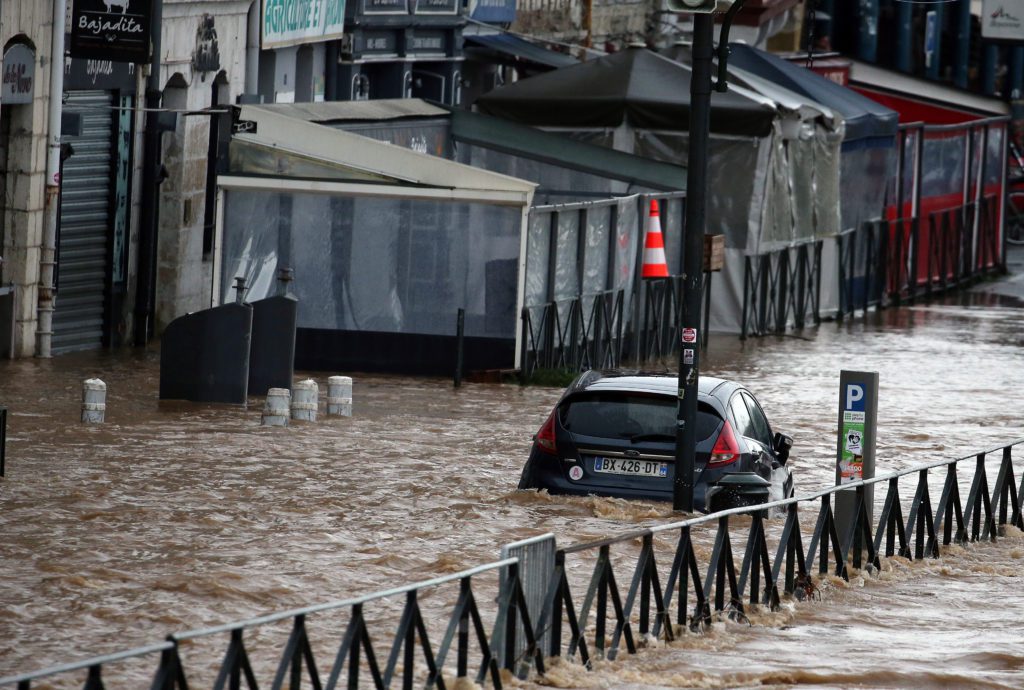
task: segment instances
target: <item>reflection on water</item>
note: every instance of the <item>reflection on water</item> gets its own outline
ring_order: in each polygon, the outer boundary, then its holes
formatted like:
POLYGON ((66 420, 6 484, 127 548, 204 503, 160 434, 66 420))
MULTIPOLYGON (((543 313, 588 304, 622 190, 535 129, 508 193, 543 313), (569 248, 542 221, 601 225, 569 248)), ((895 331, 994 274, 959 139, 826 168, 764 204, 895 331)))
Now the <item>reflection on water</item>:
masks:
MULTIPOLYGON (((497 558, 501 544, 551 530, 563 544, 677 519, 667 504, 598 498, 568 498, 514 491, 532 437, 561 391, 470 383, 455 391, 449 381, 354 374, 355 416, 280 429, 259 427, 259 400, 244 408, 157 403, 158 357, 153 352, 83 355, 0 363, 0 403, 10 407, 7 477, 0 483, 0 676, 153 642, 172 632, 345 597, 452 572, 497 558), (81 381, 94 375, 108 382, 107 424, 89 428, 78 423, 81 381)), ((553 670, 547 682, 562 687, 732 687, 737 685, 912 686, 1024 685, 1024 649, 1014 623, 1023 604, 1018 578, 1024 544, 1016 532, 1002 543, 959 549, 935 564, 889 560, 879 576, 825 584, 821 602, 788 604, 778 613, 761 615, 753 627, 733 622, 603 666, 591 675, 564 664, 553 670)), ((893 309, 792 336, 746 341, 714 336, 704 372, 743 381, 760 397, 776 429, 795 437, 792 465, 799 492, 828 485, 833 480, 839 370, 871 370, 880 372, 878 467, 879 473, 1001 445, 1021 434, 1024 325, 1018 305, 988 298, 893 309)), ((340 629, 324 633, 335 645, 340 629)))

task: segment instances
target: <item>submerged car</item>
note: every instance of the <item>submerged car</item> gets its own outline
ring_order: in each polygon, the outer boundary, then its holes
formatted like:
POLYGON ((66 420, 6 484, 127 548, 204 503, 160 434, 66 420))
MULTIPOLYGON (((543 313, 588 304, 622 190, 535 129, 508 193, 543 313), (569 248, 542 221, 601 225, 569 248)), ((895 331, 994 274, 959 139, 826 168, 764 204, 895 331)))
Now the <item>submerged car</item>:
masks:
MULTIPOLYGON (((551 494, 595 495, 672 501, 674 481, 678 378, 667 375, 591 371, 584 372, 569 385, 536 436, 519 484, 519 489, 547 489, 551 494)), ((749 390, 734 382, 706 376, 699 378, 694 479, 694 507, 710 512, 793 496, 793 477, 787 465, 792 438, 773 432, 758 401, 749 390)))

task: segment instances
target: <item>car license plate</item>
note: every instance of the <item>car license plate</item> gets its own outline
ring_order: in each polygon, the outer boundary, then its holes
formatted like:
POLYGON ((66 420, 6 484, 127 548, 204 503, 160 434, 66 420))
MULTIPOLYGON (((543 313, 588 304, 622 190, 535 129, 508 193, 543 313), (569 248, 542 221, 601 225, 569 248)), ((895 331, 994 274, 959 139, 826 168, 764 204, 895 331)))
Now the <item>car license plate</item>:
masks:
POLYGON ((667 477, 667 463, 649 460, 625 458, 615 458, 596 456, 594 460, 594 468, 595 472, 638 476, 667 477))

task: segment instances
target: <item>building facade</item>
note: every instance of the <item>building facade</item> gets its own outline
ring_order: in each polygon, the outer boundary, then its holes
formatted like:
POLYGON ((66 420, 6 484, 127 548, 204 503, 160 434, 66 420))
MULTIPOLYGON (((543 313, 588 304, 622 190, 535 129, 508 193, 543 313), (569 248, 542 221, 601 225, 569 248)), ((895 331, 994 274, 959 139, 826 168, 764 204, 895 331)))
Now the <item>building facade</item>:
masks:
POLYGON ((0 237, 2 241, 0 271, 0 356, 24 357, 33 355, 37 336, 39 291, 44 229, 44 210, 46 193, 47 117, 53 19, 50 3, 22 2, 0 4, 0 39, 5 55, 19 51, 23 57, 13 69, 21 81, 16 98, 5 89, 0 112, 0 181, 3 185, 0 237))

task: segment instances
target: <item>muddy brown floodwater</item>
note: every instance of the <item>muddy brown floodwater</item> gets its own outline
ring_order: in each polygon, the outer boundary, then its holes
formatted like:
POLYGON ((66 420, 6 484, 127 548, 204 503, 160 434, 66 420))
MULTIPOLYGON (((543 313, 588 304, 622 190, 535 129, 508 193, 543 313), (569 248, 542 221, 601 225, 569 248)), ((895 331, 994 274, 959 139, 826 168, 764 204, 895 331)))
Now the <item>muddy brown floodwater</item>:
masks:
MULTIPOLYGON (((158 353, 151 352, 93 353, 0 363, 0 402, 10 408, 7 473, 0 486, 0 677, 160 641, 166 634, 344 598, 453 572, 497 559, 502 544, 550 530, 561 545, 678 519, 667 504, 599 498, 568 498, 515 490, 531 439, 560 393, 558 389, 470 383, 455 391, 448 380, 342 373, 354 376, 354 417, 281 428, 260 428, 260 400, 244 408, 158 403, 158 353), (78 423, 81 381, 95 375, 108 384, 107 423, 89 427, 78 423)), ((805 685, 815 687, 1024 687, 1023 535, 1013 529, 998 543, 950 548, 940 561, 885 560, 881 574, 822 582, 820 601, 786 602, 779 612, 754 615, 752 625, 724 621, 707 632, 599 664, 594 673, 558 663, 542 682, 561 687, 716 687, 805 685)), ((703 372, 742 381, 761 399, 775 428, 794 436, 793 468, 799 493, 832 484, 839 370, 846 368, 880 372, 878 463, 879 473, 987 449, 1021 438, 1024 382, 1024 312, 1019 302, 978 295, 891 310, 785 337, 748 341, 713 336, 703 372)), ((122 677, 105 671, 107 687, 144 687, 156 664, 150 663, 122 677)), ((324 651, 336 648, 344 620, 320 620, 324 651)), ((210 667, 223 655, 224 645, 211 654, 210 667)), ((184 653, 205 654, 200 644, 184 653)))

